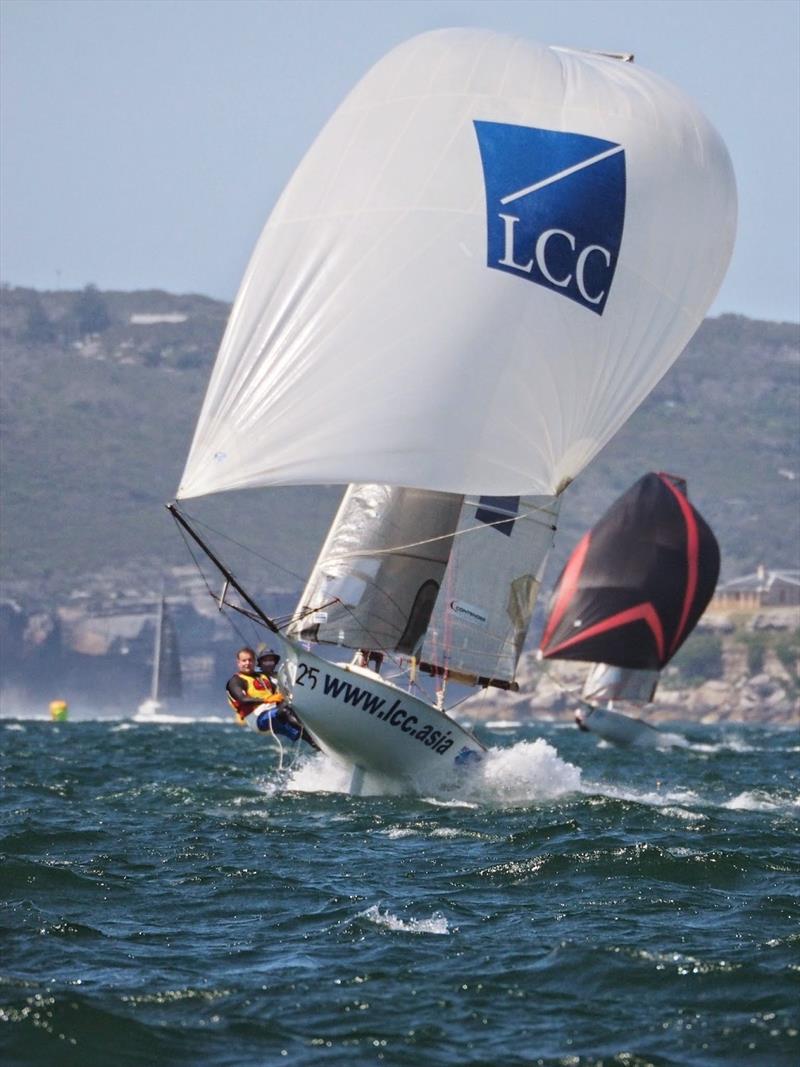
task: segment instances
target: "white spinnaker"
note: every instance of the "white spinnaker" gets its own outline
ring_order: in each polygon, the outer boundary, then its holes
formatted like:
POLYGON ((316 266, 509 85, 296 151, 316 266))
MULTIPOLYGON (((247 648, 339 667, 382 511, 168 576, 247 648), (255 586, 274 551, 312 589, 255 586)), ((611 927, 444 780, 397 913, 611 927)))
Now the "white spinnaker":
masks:
POLYGON ((736 212, 734 179, 725 146, 698 109, 679 90, 652 73, 616 59, 548 47, 482 30, 441 30, 414 38, 380 60, 341 105, 310 149, 273 211, 246 271, 215 366, 178 493, 183 498, 260 485, 377 482, 462 493, 553 494, 585 466, 653 388, 688 342, 718 290, 732 251, 736 212), (616 271, 602 315, 530 280, 487 267, 486 195, 475 121, 585 135, 623 146, 625 165, 625 219, 616 271))

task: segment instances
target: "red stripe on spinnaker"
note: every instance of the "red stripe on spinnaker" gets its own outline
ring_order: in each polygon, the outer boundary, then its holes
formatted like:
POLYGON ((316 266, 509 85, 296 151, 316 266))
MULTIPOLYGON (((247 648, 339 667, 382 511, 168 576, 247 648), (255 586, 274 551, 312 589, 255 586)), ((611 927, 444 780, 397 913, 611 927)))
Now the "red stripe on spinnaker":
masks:
POLYGON ((567 607, 575 592, 578 579, 582 570, 588 551, 591 537, 591 530, 581 538, 568 561, 563 574, 557 598, 550 615, 544 634, 540 643, 540 648, 544 651, 552 635, 563 617, 567 607))
POLYGON ((547 656, 553 656, 566 649, 598 635, 630 624, 639 621, 645 622, 650 629, 655 639, 659 662, 663 664, 665 643, 663 630, 659 616, 654 607, 649 601, 625 610, 602 621, 561 643, 548 651, 547 656))
POLYGON ((699 565, 699 532, 693 510, 686 497, 672 484, 663 476, 659 475, 662 481, 674 495, 682 512, 686 526, 687 537, 686 554, 687 576, 680 622, 674 635, 670 648, 670 656, 674 653, 682 638, 684 633, 697 588, 699 565))

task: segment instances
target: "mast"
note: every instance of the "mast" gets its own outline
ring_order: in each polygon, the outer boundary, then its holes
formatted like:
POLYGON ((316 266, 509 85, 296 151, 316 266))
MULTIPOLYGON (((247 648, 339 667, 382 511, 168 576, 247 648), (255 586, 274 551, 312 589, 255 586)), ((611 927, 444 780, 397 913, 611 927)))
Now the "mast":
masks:
POLYGON ((162 589, 157 619, 153 665, 151 684, 151 699, 155 702, 159 700, 160 679, 162 666, 161 662, 162 658, 162 652, 164 621, 165 601, 162 589))

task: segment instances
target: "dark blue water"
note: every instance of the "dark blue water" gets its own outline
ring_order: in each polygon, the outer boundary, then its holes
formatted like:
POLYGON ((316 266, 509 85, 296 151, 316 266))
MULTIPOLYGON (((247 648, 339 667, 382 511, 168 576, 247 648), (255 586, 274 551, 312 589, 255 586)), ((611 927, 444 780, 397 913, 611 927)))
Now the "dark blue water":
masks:
POLYGON ((798 735, 738 726, 693 728, 690 748, 628 752, 601 747, 578 731, 547 726, 489 739, 499 749, 461 795, 351 797, 330 791, 342 776, 320 756, 281 771, 269 740, 228 725, 139 725, 109 722, 2 722, 2 897, 0 979, 0 1060, 4 1064, 333 1064, 797 1065, 800 991, 798 735))

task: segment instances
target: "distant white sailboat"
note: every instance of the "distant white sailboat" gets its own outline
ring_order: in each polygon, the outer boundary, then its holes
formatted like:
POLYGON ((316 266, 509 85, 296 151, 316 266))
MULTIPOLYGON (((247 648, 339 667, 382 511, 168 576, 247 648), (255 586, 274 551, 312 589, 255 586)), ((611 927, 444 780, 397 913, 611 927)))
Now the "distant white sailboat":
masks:
POLYGON ((700 323, 724 276, 735 236, 735 189, 727 150, 698 109, 665 80, 611 56, 547 47, 486 31, 466 29, 431 32, 401 45, 376 64, 333 115, 280 197, 247 268, 213 371, 177 496, 181 500, 234 489, 310 484, 350 486, 290 625, 281 627, 260 608, 174 503, 170 510, 237 590, 250 617, 267 627, 282 658, 280 679, 298 716, 326 752, 351 768, 353 793, 370 773, 418 788, 481 757, 485 747, 446 712, 449 685, 516 687, 514 674, 554 533, 562 492, 627 419, 675 360, 700 323), (359 649, 384 656, 382 674, 349 659, 359 649), (422 675, 434 679, 439 693, 429 699, 419 686, 422 675))
POLYGON ((658 670, 637 670, 598 662, 589 671, 574 717, 578 729, 595 734, 600 739, 622 746, 632 745, 658 747, 665 743, 665 737, 659 729, 642 718, 615 710, 615 705, 644 707, 653 700, 661 676, 658 670))
POLYGON ((191 714, 183 701, 183 688, 179 646, 176 627, 167 607, 166 598, 161 595, 156 620, 150 694, 139 706, 133 720, 141 722, 171 721, 177 718, 185 718, 191 714))

